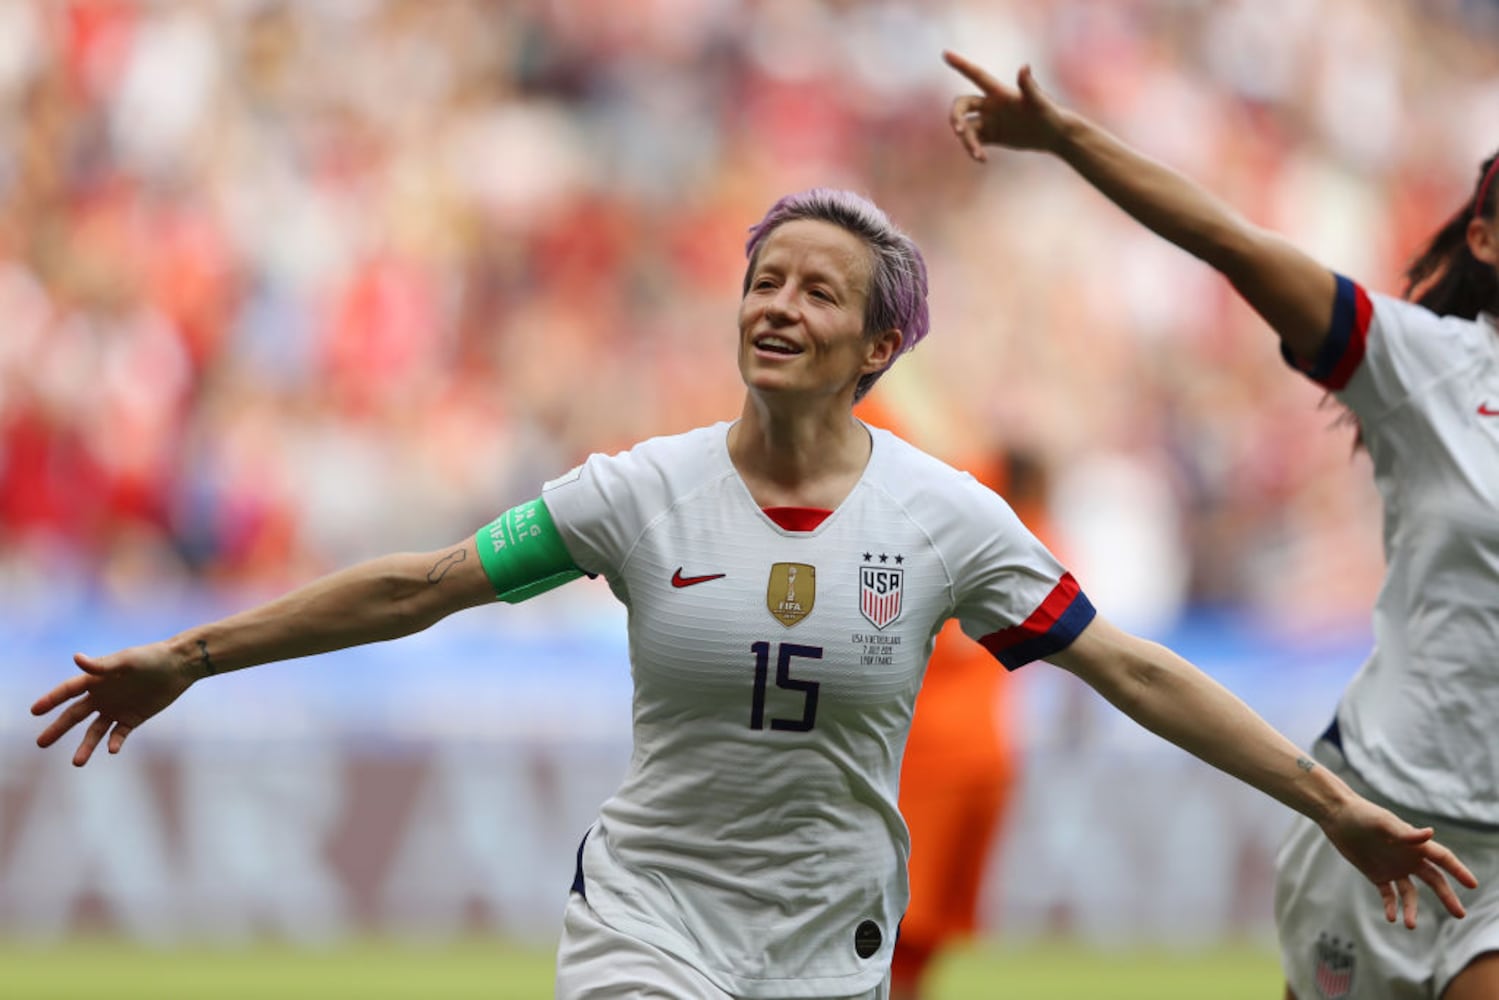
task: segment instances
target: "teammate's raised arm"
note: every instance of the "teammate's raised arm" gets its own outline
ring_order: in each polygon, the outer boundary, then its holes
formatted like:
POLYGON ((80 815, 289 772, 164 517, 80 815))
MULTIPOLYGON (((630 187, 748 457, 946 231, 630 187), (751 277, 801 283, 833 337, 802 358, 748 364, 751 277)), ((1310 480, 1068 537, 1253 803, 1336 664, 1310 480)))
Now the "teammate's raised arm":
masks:
POLYGON ((1021 68, 1012 87, 960 55, 947 51, 945 61, 977 87, 979 93, 957 97, 951 105, 950 122, 960 142, 975 160, 986 161, 985 145, 1044 152, 1063 160, 1091 185, 1144 226, 1220 271, 1274 330, 1295 357, 1309 361, 1317 357, 1332 322, 1337 281, 1331 272, 1280 235, 1255 225, 1194 182, 1132 148, 1077 112, 1062 106, 1037 83, 1029 66, 1021 68))
POLYGON ((1097 624, 1058 659, 1148 727, 1301 811, 1277 856, 1276 918, 1289 997, 1305 999, 1323 991, 1324 959, 1305 943, 1335 926, 1365 983, 1426 982, 1432 996, 1499 997, 1499 954, 1486 944, 1496 923, 1491 886, 1470 899, 1464 933, 1449 936, 1443 922, 1464 910, 1446 876, 1474 885, 1452 855, 1429 839, 1434 827, 1482 872, 1491 843, 1477 835, 1470 844, 1459 831, 1492 829, 1499 820, 1494 770, 1467 763, 1499 754, 1493 725, 1472 706, 1493 703, 1492 636, 1499 625, 1499 511, 1499 435, 1493 434, 1497 396, 1490 363, 1499 342, 1499 153, 1484 158, 1469 192, 1412 257, 1402 302, 1332 273, 1279 236, 1252 224, 1193 182, 1138 152, 1045 93, 1027 67, 1008 85, 962 57, 948 52, 945 60, 978 90, 952 102, 950 125, 970 155, 983 162, 987 145, 1052 153, 1141 224, 1220 270, 1278 333, 1294 367, 1331 393, 1358 423, 1360 439, 1376 457, 1388 577, 1375 607, 1374 632, 1401 639, 1377 644, 1341 698, 1330 724, 1304 757, 1252 721, 1232 698, 1170 655, 1134 641, 1103 641, 1097 624), (1362 889, 1337 853, 1380 887, 1391 920, 1399 907, 1414 921, 1415 881, 1427 882, 1444 904, 1433 940, 1393 939, 1363 913, 1362 889), (1396 813, 1418 818, 1420 829, 1395 819, 1396 813), (1432 664, 1441 663, 1442 684, 1432 684, 1432 664))

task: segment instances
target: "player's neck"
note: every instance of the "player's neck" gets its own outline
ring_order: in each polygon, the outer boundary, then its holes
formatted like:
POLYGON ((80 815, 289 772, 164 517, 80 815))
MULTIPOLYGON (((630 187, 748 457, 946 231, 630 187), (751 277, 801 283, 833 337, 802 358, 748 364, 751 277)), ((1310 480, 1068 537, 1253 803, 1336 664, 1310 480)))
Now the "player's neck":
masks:
POLYGON ((741 419, 730 428, 728 443, 731 460, 757 503, 763 507, 792 506, 836 509, 857 483, 869 461, 872 445, 868 430, 844 408, 829 412, 784 412, 764 405, 748 396, 741 419))

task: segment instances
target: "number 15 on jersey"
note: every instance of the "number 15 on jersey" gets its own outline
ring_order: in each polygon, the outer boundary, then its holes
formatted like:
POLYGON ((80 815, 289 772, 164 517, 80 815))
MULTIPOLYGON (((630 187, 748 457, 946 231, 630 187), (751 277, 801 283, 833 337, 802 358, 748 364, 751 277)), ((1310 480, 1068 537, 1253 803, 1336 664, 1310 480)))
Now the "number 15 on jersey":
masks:
MULTIPOLYGON (((819 659, 823 658, 823 648, 783 642, 777 645, 775 685, 779 689, 803 693, 804 698, 802 714, 799 719, 772 718, 768 728, 779 731, 806 732, 814 728, 820 686, 819 682, 791 677, 791 662, 793 658, 819 659)), ((760 641, 752 644, 751 649, 755 656, 755 669, 750 722, 750 729, 761 730, 765 728, 765 706, 772 643, 760 641)))

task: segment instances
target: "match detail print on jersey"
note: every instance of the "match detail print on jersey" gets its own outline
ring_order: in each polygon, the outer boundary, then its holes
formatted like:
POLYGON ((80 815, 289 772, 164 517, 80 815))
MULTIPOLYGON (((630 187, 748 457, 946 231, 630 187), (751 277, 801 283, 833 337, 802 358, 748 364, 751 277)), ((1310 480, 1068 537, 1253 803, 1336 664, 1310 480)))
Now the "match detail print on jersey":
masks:
POLYGON ((797 563, 774 563, 771 568, 767 589, 767 607, 771 615, 785 627, 792 627, 807 617, 813 609, 816 595, 816 571, 814 566, 797 563))

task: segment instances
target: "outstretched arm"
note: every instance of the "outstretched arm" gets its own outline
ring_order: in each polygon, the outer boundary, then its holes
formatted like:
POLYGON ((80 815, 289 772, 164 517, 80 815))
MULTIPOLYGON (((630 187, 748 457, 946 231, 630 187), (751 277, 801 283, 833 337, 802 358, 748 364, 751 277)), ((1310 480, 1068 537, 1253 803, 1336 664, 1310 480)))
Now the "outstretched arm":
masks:
POLYGON ((82 671, 48 692, 31 707, 33 715, 43 715, 64 704, 68 707, 38 736, 38 746, 49 747, 80 722, 97 712, 74 756, 73 763, 82 767, 107 733, 109 753, 117 753, 133 730, 177 699, 190 685, 205 677, 268 662, 299 657, 412 634, 461 609, 495 600, 495 590, 479 559, 473 537, 438 552, 388 555, 330 574, 266 604, 184 632, 169 639, 97 657, 75 654, 74 661, 82 671))
POLYGON ((1136 151, 1084 117, 1059 105, 1041 89, 1027 66, 1020 70, 1014 87, 1008 86, 965 58, 948 51, 944 60, 977 87, 980 93, 956 98, 951 109, 951 125, 973 159, 986 161, 985 144, 1050 153, 1064 161, 1095 188, 1144 226, 1219 270, 1269 324, 1295 357, 1316 359, 1332 321, 1337 281, 1329 270, 1279 235, 1254 225, 1192 181, 1136 151))
POLYGON ((1315 821, 1344 856, 1378 888, 1391 923, 1401 910, 1408 928, 1416 925, 1417 899, 1412 877, 1427 883, 1454 917, 1465 913, 1446 875, 1471 888, 1477 880, 1449 849, 1432 840, 1432 829, 1417 829, 1356 793, 1335 775, 1314 761, 1221 685, 1167 648, 1125 633, 1101 618, 1096 618, 1068 648, 1048 659, 1077 675, 1140 724, 1219 769, 1255 787, 1315 821))

